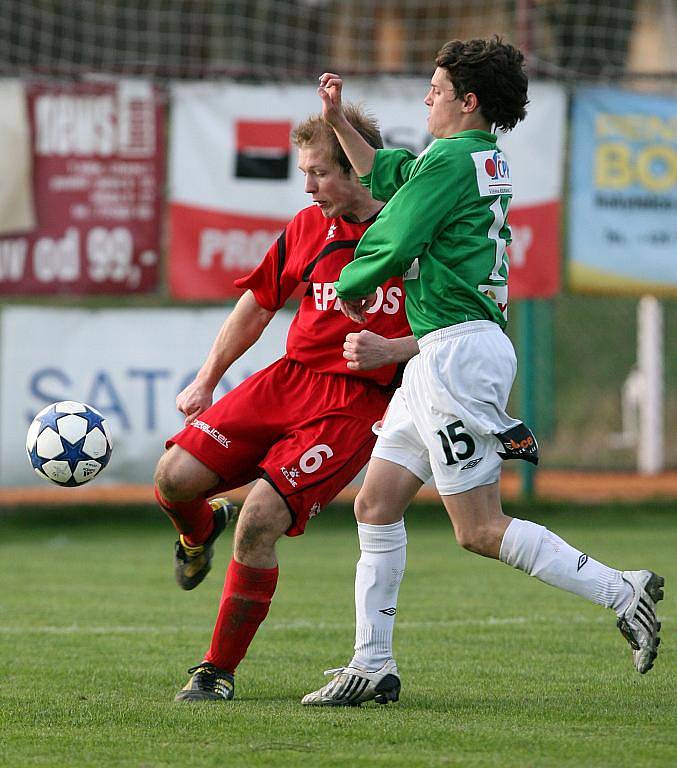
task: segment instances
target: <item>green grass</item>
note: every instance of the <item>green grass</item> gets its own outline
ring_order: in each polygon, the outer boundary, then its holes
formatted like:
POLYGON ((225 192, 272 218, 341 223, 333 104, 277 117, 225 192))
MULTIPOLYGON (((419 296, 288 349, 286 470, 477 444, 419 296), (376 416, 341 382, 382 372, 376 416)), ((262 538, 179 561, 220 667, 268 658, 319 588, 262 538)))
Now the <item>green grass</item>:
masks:
POLYGON ((185 669, 200 659, 208 643, 230 547, 227 535, 219 543, 214 572, 196 592, 182 593, 174 585, 171 570, 172 530, 150 510, 76 510, 39 516, 13 513, 0 518, 0 745, 1 766, 121 766, 139 768, 223 766, 532 766, 613 767, 673 766, 677 764, 677 662, 673 631, 677 592, 677 511, 669 505, 564 510, 552 505, 508 512, 537 519, 599 559, 624 568, 652 567, 668 577, 668 593, 660 608, 664 624, 662 653, 653 671, 639 677, 610 612, 544 585, 502 565, 459 550, 440 510, 415 509, 408 516, 409 541, 408 570, 402 586, 395 643, 404 688, 399 704, 344 710, 308 710, 299 705, 301 695, 322 683, 322 670, 346 662, 350 655, 353 629, 352 583, 357 539, 347 508, 325 511, 304 537, 280 543, 281 579, 273 606, 237 675, 237 698, 233 703, 202 706, 172 704, 173 694, 186 681, 185 669))

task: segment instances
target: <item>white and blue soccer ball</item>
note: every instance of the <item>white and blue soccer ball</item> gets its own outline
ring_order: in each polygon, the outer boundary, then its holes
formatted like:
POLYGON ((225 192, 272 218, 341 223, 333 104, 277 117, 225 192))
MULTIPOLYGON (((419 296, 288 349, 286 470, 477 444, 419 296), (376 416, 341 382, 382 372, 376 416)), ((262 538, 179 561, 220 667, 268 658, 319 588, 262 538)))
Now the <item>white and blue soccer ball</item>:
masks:
POLYGON ((90 481, 104 469, 110 460, 112 449, 112 441, 108 425, 102 414, 87 404, 74 401, 63 401, 45 407, 35 417, 28 430, 26 448, 32 466, 39 476, 61 486, 78 486, 90 481))

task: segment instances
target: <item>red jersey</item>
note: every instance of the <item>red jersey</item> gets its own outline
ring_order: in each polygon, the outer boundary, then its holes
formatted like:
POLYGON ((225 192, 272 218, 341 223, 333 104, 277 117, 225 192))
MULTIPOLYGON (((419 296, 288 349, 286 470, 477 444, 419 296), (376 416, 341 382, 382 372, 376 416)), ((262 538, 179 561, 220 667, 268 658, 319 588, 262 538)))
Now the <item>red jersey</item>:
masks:
POLYGON ((354 323, 341 312, 334 285, 343 267, 353 260, 355 249, 362 235, 375 218, 359 223, 350 222, 342 218, 326 219, 317 205, 302 210, 294 217, 257 267, 247 276, 234 281, 237 287, 251 290, 259 304, 270 311, 278 311, 301 282, 308 284, 288 333, 286 349, 287 357, 321 373, 336 373, 370 379, 381 385, 391 384, 398 366, 392 365, 369 371, 350 371, 343 355, 343 344, 348 333, 367 329, 386 338, 404 337, 412 334, 404 310, 404 290, 401 278, 393 278, 377 289, 377 301, 367 314, 366 324, 354 323))

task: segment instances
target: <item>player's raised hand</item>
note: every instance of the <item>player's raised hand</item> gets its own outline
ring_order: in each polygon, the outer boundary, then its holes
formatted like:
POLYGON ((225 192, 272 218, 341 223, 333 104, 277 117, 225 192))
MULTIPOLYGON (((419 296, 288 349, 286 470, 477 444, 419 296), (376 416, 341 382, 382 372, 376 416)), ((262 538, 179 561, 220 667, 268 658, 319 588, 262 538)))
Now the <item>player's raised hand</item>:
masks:
POLYGON ((387 341, 384 337, 365 329, 357 333, 348 333, 344 345, 343 357, 348 360, 347 367, 352 370, 370 370, 384 366, 392 362, 387 341))
POLYGON ((343 117, 342 102, 341 98, 343 82, 339 75, 331 73, 324 73, 319 77, 320 86, 318 89, 318 94, 322 101, 322 117, 331 125, 338 123, 343 117))
POLYGON ((177 395, 176 404, 178 411, 185 415, 184 425, 186 426, 212 405, 213 397, 213 389, 195 380, 177 395))

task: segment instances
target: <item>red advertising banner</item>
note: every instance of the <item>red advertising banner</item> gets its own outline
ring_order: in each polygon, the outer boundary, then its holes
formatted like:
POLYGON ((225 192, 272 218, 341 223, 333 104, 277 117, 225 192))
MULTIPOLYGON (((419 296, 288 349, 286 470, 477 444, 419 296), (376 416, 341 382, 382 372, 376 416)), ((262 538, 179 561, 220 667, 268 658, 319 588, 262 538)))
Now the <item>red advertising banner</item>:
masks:
POLYGON ((509 278, 509 299, 532 298, 549 298, 557 294, 561 289, 560 261, 559 257, 560 249, 559 233, 560 229, 560 202, 549 202, 520 207, 510 206, 509 219, 512 235, 512 242, 508 249, 510 267, 509 278))
POLYGON ((139 293, 155 290, 158 281, 161 215, 165 165, 164 106, 157 90, 147 81, 125 80, 110 83, 26 84, 33 167, 32 185, 37 224, 33 231, 4 234, 0 239, 0 295, 139 293))
POLYGON ((234 281, 253 270, 283 230, 287 219, 275 219, 205 210, 195 206, 174 204, 170 207, 169 230, 172 247, 172 257, 169 263, 169 283, 172 296, 185 300, 216 299, 240 297, 242 291, 234 286, 234 281))
MULTIPOLYGON (((304 191, 303 177, 297 168, 297 152, 288 138, 295 123, 319 108, 315 89, 304 85, 260 85, 183 83, 172 86, 172 132, 169 162, 169 286, 172 296, 184 300, 236 299, 242 292, 234 286, 234 280, 255 268, 288 221, 312 200, 304 191)), ((560 291, 560 220, 566 116, 566 93, 559 85, 531 83, 532 100, 527 121, 514 132, 500 137, 499 143, 510 164, 515 193, 508 213, 513 241, 508 251, 510 258, 510 298, 548 298, 560 291)), ((407 146, 414 154, 421 152, 432 138, 421 128, 421 115, 410 106, 419 103, 429 84, 396 80, 382 82, 387 92, 374 92, 373 82, 352 81, 352 99, 365 102, 382 119, 381 129, 386 147, 407 146)))
MULTIPOLYGON (((205 210, 198 207, 174 203, 170 208, 169 224, 172 255, 169 265, 170 294, 181 300, 214 300, 239 297, 242 293, 234 284, 235 280, 254 269, 287 223, 285 219, 275 219, 205 210)), ((560 202, 550 202, 519 208, 511 208, 509 217, 513 241, 508 250, 510 261, 510 298, 548 298, 557 294, 561 287, 559 252, 560 202)))

